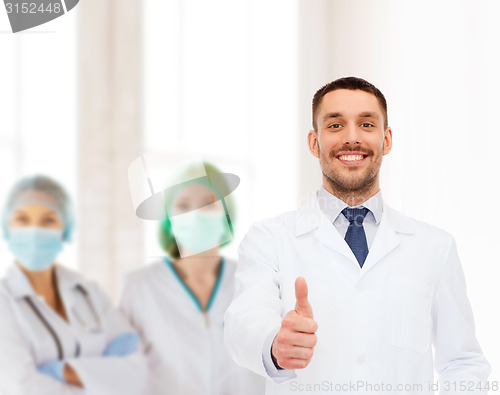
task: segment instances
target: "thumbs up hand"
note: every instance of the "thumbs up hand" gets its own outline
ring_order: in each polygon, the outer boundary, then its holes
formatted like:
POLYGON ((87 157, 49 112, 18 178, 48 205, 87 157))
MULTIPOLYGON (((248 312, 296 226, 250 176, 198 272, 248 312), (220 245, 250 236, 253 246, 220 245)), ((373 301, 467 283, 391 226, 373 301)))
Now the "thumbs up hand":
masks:
POLYGON ((316 333, 318 324, 314 321, 312 309, 307 298, 308 294, 308 290, 306 282, 304 278, 300 277, 296 279, 295 286, 296 303, 295 310, 289 311, 282 321, 280 330, 274 340, 271 349, 271 355, 276 366, 285 369, 301 369, 306 367, 309 363, 313 354, 313 349, 317 341, 316 333))
POLYGON ((295 287, 296 303, 295 310, 300 316, 308 318, 313 319, 313 315, 312 308, 308 300, 308 289, 307 284, 304 278, 298 277, 295 283, 295 287))

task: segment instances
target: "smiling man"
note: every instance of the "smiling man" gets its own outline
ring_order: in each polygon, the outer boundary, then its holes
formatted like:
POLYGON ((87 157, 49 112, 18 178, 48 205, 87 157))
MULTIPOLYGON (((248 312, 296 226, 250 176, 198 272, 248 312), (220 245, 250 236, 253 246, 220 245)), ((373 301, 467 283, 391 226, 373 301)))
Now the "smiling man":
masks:
POLYGON ((375 86, 360 78, 348 77, 331 82, 317 91, 313 99, 313 128, 308 135, 308 148, 318 158, 323 175, 323 184, 316 196, 299 209, 252 225, 239 249, 239 267, 236 276, 240 290, 225 316, 225 339, 228 350, 238 363, 268 378, 266 394, 322 393, 326 392, 351 393, 433 394, 436 390, 443 394, 487 394, 490 368, 475 337, 472 312, 465 290, 465 281, 453 237, 445 231, 408 217, 388 207, 383 201, 379 185, 379 172, 383 159, 392 149, 392 132, 388 124, 386 99, 375 86), (434 368, 440 381, 434 383, 434 368))

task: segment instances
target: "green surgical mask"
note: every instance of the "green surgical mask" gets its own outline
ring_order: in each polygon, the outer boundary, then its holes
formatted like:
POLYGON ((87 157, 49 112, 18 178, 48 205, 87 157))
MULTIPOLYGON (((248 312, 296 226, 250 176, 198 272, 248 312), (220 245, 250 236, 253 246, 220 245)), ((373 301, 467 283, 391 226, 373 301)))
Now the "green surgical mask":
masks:
POLYGON ((191 254, 196 254, 207 251, 229 240, 223 240, 224 235, 230 235, 227 219, 224 211, 219 211, 215 212, 199 210, 195 210, 184 214, 181 214, 171 217, 172 230, 178 246, 191 254))

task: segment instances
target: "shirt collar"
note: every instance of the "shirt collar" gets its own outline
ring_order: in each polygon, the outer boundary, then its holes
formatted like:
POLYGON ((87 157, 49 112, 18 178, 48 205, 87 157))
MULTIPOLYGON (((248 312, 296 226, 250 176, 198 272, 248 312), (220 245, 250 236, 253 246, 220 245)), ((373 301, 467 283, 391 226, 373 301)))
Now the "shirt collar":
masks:
MULTIPOLYGON (((317 197, 320 209, 327 217, 332 224, 341 213, 344 208, 349 207, 346 203, 329 192, 322 186, 318 192, 317 197)), ((380 189, 376 194, 366 201, 359 205, 352 207, 363 207, 368 208, 374 217, 375 222, 378 226, 382 217, 383 209, 383 201, 380 189)))

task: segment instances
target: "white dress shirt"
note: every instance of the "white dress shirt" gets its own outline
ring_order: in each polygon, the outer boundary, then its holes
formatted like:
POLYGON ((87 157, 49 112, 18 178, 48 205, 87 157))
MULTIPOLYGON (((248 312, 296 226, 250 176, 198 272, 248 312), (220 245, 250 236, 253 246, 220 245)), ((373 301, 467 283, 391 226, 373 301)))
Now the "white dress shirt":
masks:
POLYGON ((349 222, 346 217, 342 214, 342 210, 347 207, 354 208, 360 208, 365 207, 369 210, 363 222, 363 227, 365 231, 368 247, 372 245, 375 235, 383 213, 383 201, 381 191, 380 191, 362 204, 355 206, 350 206, 329 192, 323 187, 317 193, 318 204, 321 210, 335 227, 344 239, 349 225, 349 222))

